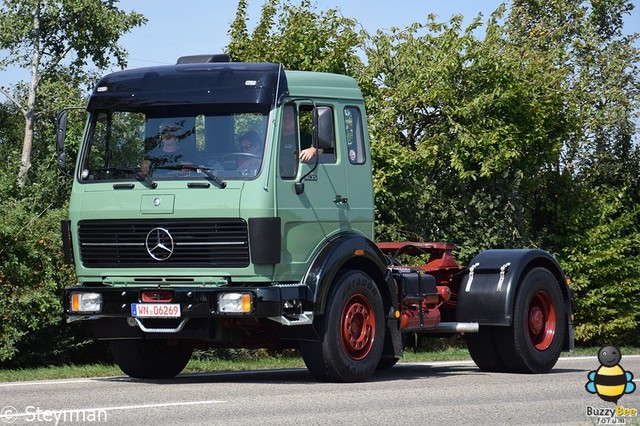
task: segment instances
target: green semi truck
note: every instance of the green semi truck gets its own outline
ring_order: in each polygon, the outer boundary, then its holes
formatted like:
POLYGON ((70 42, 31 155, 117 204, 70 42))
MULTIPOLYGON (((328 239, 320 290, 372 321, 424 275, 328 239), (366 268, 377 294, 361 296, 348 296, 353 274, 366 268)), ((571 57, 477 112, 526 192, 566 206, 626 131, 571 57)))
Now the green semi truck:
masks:
MULTIPOLYGON (((230 62, 223 54, 179 58, 176 65, 127 70, 109 74, 99 81, 87 103, 88 119, 75 166, 68 218, 62 222, 63 246, 66 261, 74 265, 78 283, 65 289, 64 306, 69 321, 89 324, 95 337, 109 342, 115 361, 126 374, 138 378, 170 378, 181 372, 195 348, 298 348, 310 372, 320 380, 359 381, 397 362, 413 336, 446 336, 464 334, 473 359, 482 370, 539 373, 552 369, 561 351, 573 349, 572 289, 554 257, 542 250, 488 250, 478 254, 467 267, 458 265, 453 256, 456 245, 439 242, 375 242, 372 169, 364 101, 356 81, 348 76, 286 70, 279 64, 230 62), (399 262, 402 255, 422 260, 408 267, 399 262)), ((65 170, 66 110, 58 117, 58 166, 65 170)))

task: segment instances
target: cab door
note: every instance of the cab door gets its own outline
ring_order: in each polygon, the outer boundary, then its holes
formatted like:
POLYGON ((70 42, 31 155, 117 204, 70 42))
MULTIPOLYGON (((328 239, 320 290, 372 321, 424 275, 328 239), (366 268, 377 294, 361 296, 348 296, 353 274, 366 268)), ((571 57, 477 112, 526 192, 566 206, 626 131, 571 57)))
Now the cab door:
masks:
POLYGON ((374 241, 374 232, 375 210, 371 158, 366 155, 370 152, 367 135, 363 104, 347 104, 340 107, 341 111, 336 112, 342 116, 337 127, 339 144, 344 160, 346 175, 346 182, 348 182, 349 218, 350 229, 365 236, 374 241))
POLYGON ((299 281, 306 270, 313 252, 320 243, 333 234, 349 230, 349 204, 344 159, 335 141, 336 137, 335 119, 336 109, 333 105, 320 104, 316 106, 325 126, 332 126, 322 132, 332 131, 334 141, 313 140, 313 105, 306 103, 296 103, 292 102, 283 106, 280 112, 277 143, 278 161, 276 184, 276 208, 282 224, 282 262, 276 267, 281 279, 299 281), (299 161, 300 152, 314 145, 319 149, 308 162, 299 161))

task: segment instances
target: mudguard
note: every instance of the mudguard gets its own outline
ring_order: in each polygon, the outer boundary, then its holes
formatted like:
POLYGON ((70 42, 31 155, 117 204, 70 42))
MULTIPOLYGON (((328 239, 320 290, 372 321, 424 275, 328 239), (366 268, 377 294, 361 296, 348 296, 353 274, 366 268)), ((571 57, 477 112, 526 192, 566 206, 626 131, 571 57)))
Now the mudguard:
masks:
POLYGON ((562 292, 567 314, 567 320, 571 329, 572 296, 571 290, 566 284, 566 278, 560 266, 553 256, 545 251, 536 249, 511 250, 507 249, 496 249, 482 252, 473 259, 465 271, 460 285, 456 319, 460 322, 476 322, 481 325, 504 326, 510 326, 513 315, 513 307, 517 289, 525 274, 534 267, 543 267, 549 270, 555 277, 562 292))
POLYGON ((303 280, 313 296, 314 314, 323 314, 325 309, 327 296, 336 275, 343 267, 350 267, 364 271, 368 274, 378 283, 385 307, 398 307, 397 290, 391 274, 387 270, 387 261, 384 255, 374 242, 361 235, 353 233, 341 233, 328 240, 317 252, 312 261, 303 280))
POLYGON ((337 273, 343 268, 350 268, 359 269, 367 273, 378 284, 386 313, 386 320, 385 355, 397 358, 402 357, 403 347, 402 334, 396 313, 399 305, 397 285, 390 270, 386 269, 389 263, 384 254, 374 242, 361 235, 353 233, 342 233, 329 240, 318 250, 311 263, 303 280, 313 298, 314 314, 319 316, 324 313, 327 302, 328 295, 337 273))

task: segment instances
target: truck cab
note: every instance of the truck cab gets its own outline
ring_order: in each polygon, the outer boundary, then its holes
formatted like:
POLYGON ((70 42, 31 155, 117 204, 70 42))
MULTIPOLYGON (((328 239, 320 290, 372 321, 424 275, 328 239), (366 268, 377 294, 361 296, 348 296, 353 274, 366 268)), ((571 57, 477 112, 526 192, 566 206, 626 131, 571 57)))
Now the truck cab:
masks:
MULTIPOLYGON (((435 271, 399 267, 390 249, 403 246, 374 244, 374 205, 371 162, 363 96, 355 80, 346 76, 311 72, 289 71, 274 63, 234 63, 224 57, 181 58, 176 64, 115 72, 100 79, 87 103, 88 120, 75 168, 68 218, 62 222, 65 258, 75 266, 78 283, 65 290, 65 310, 70 322, 89 323, 96 338, 109 341, 116 363, 130 376, 144 378, 172 378, 184 368, 194 347, 298 347, 311 373, 323 379, 346 381, 364 380, 378 368, 392 365, 401 357, 406 333, 477 333, 472 306, 485 296, 479 283, 460 300, 462 321, 453 307, 441 322, 440 306, 475 274, 451 261, 455 245, 436 245, 436 251, 419 244, 409 244, 415 250, 444 259, 435 271)), ((557 290, 541 303, 543 311, 553 309, 553 344, 541 349, 553 358, 572 341, 569 317, 571 296, 557 263, 547 253, 507 252, 485 257, 496 263, 509 263, 518 275, 507 276, 503 292, 496 297, 496 314, 486 321, 488 326, 514 326, 512 305, 521 279, 534 265, 548 268, 557 290)), ((63 167, 66 114, 60 114, 58 135, 59 163, 63 167)), ((543 312, 541 334, 552 315, 543 312)), ((484 273, 498 277, 492 268, 484 273)))
MULTIPOLYGON (((70 319, 89 321, 97 338, 119 342, 168 339, 209 340, 225 345, 265 345, 260 336, 243 337, 228 324, 258 321, 267 330, 286 324, 293 329, 311 325, 318 283, 307 277, 315 258, 329 242, 341 239, 373 239, 373 192, 363 100, 356 82, 348 77, 317 73, 287 72, 279 65, 209 62, 189 63, 182 60, 176 65, 115 72, 99 81, 87 104, 88 121, 75 172, 68 219, 63 225, 67 257, 75 265, 78 285, 67 290, 66 309, 70 319), (314 155, 305 163, 298 158, 303 149, 313 149, 314 155), (168 139, 175 147, 165 152, 168 139)), ((288 332, 277 333, 286 339, 288 332)))

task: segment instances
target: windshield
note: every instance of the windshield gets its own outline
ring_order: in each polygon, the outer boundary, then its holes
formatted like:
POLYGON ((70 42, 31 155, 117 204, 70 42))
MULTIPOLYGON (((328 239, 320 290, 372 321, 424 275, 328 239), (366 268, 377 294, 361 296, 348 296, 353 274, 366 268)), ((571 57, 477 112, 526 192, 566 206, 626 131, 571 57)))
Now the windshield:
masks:
POLYGON ((254 179, 260 172, 263 161, 267 116, 267 112, 233 112, 180 115, 152 114, 144 112, 107 111, 92 113, 89 133, 80 171, 80 179, 84 182, 128 180, 138 180, 140 176, 151 177, 155 180, 205 178, 212 174, 222 179, 254 179))

